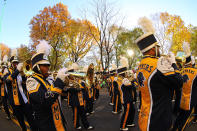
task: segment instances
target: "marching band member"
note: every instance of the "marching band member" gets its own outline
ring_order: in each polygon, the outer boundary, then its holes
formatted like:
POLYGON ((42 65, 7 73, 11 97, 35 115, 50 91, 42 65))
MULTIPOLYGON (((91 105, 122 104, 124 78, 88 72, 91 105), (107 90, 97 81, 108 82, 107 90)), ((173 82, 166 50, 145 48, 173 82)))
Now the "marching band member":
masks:
POLYGON ((114 80, 112 84, 113 88, 113 92, 114 100, 113 109, 112 113, 115 114, 116 114, 121 111, 122 106, 121 105, 121 89, 120 89, 122 82, 121 84, 122 78, 121 80, 120 76, 116 75, 118 74, 116 72, 114 76, 114 80))
POLYGON ((99 75, 100 74, 96 75, 94 83, 95 89, 95 98, 93 99, 97 100, 99 97, 100 92, 99 94, 100 88, 100 80, 99 75))
POLYGON ((176 119, 175 124, 174 122, 173 130, 171 131, 176 131, 176 130, 180 131, 184 130, 185 127, 187 123, 187 120, 191 114, 192 111, 197 104, 197 69, 192 66, 191 54, 190 50, 189 43, 183 43, 183 49, 185 53, 186 57, 186 61, 182 71, 183 81, 183 86, 181 96, 180 108, 180 112, 176 119))
POLYGON ((133 102, 133 89, 131 88, 135 88, 134 85, 133 86, 129 80, 127 68, 128 68, 128 62, 127 58, 122 57, 120 61, 121 63, 125 63, 124 64, 123 68, 119 69, 118 70, 123 77, 121 88, 122 95, 121 96, 121 102, 124 108, 123 113, 121 119, 120 126, 120 130, 128 130, 127 126, 128 127, 131 127, 136 125, 132 122, 134 122, 135 112, 135 108, 133 102))
MULTIPOLYGON (((197 123, 197 104, 194 108, 194 116, 193 123, 197 123)), ((194 56, 191 57, 192 62, 192 66, 193 68, 197 68, 195 67, 196 65, 196 64, 194 56)))
POLYGON ((154 35, 154 29, 150 20, 144 17, 139 20, 139 24, 142 25, 145 34, 138 38, 136 42, 139 48, 144 55, 137 70, 137 79, 141 93, 141 106, 138 123, 139 123, 139 127, 141 131, 165 131, 169 130, 172 124, 172 105, 171 101, 172 101, 171 97, 173 93, 173 88, 182 88, 182 77, 177 68, 174 54, 164 57, 160 57, 159 46, 156 39, 154 35))
MULTIPOLYGON (((70 94, 70 98, 72 101, 71 105, 73 112, 73 120, 74 128, 80 130, 83 128, 80 125, 80 118, 85 129, 89 130, 93 129, 93 126, 90 126, 88 121, 87 119, 86 112, 84 107, 84 103, 83 92, 84 88, 81 83, 81 80, 78 78, 72 78, 74 82, 73 84, 72 82, 72 87, 68 88, 67 90, 68 90, 70 94)), ((70 81, 69 84, 71 81, 70 79, 70 81)))
POLYGON ((132 84, 131 83, 128 78, 124 78, 123 81, 123 85, 122 83, 121 89, 123 93, 123 104, 122 102, 124 109, 124 110, 123 114, 121 118, 120 130, 128 130, 127 126, 128 127, 132 127, 135 126, 134 122, 135 112, 135 108, 133 102, 133 98, 132 93, 133 95, 133 89, 131 89, 136 87, 132 84))
POLYGON ((109 93, 111 100, 110 98, 110 103, 109 104, 113 106, 114 104, 114 87, 113 86, 114 76, 117 68, 115 64, 112 64, 112 68, 110 72, 110 81, 109 85, 110 85, 109 93))
POLYGON ((10 114, 8 106, 8 91, 7 87, 5 83, 5 79, 4 74, 5 76, 8 72, 7 66, 7 62, 8 58, 6 54, 3 59, 3 62, 1 64, 2 67, 1 76, 0 75, 1 78, 0 82, 1 80, 0 86, 1 84, 1 91, 2 101, 5 112, 6 112, 7 116, 6 118, 9 120, 11 119, 10 116, 10 114))
POLYGON ((94 69, 94 65, 92 64, 90 64, 87 70, 86 74, 86 78, 85 82, 87 87, 87 91, 88 97, 85 99, 87 99, 86 102, 86 115, 92 114, 94 113, 93 106, 93 100, 94 102, 93 97, 93 81, 94 69))
POLYGON ((39 131, 65 131, 66 129, 65 120, 62 111, 60 107, 60 103, 58 98, 62 91, 65 85, 63 85, 67 75, 67 69, 65 68, 59 70, 54 83, 50 83, 52 82, 48 80, 49 73, 48 73, 50 65, 50 64, 47 58, 49 54, 50 48, 50 47, 46 41, 43 40, 39 42, 41 43, 37 46, 37 53, 33 55, 31 59, 32 65, 32 69, 35 73, 30 77, 28 78, 26 83, 28 92, 29 94, 29 99, 33 109, 34 113, 34 117, 36 128, 39 131))
POLYGON ((6 83, 8 90, 8 98, 11 106, 13 110, 13 113, 16 117, 23 131, 26 131, 27 129, 26 124, 25 126, 25 121, 24 117, 26 117, 27 121, 29 124, 31 129, 33 130, 35 129, 34 126, 32 112, 30 104, 28 103, 28 99, 25 93, 26 87, 25 83, 26 79, 21 73, 22 72, 23 64, 21 63, 19 63, 17 56, 17 49, 13 50, 12 49, 10 61, 11 65, 12 66, 8 69, 8 73, 5 75, 6 83))
POLYGON ((122 84, 122 81, 125 76, 125 71, 126 71, 128 66, 128 62, 127 58, 123 57, 122 56, 120 60, 121 66, 121 67, 117 69, 117 71, 118 77, 115 77, 113 82, 114 98, 114 102, 113 109, 112 113, 115 114, 116 114, 122 110, 122 104, 120 103, 123 103, 122 92, 121 88, 122 84))

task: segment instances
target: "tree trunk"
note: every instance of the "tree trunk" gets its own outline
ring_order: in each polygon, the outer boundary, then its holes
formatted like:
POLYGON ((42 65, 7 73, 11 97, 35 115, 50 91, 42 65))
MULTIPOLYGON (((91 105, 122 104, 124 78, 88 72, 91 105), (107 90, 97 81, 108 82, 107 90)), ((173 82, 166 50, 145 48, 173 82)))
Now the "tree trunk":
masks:
POLYGON ((104 69, 103 56, 102 45, 100 48, 100 59, 102 67, 102 69, 104 69))
POLYGON ((118 50, 119 49, 115 48, 116 60, 116 66, 118 67, 119 66, 118 61, 118 50))
POLYGON ((56 71, 56 69, 58 58, 58 54, 56 49, 54 49, 55 53, 55 62, 54 67, 54 71, 56 71))

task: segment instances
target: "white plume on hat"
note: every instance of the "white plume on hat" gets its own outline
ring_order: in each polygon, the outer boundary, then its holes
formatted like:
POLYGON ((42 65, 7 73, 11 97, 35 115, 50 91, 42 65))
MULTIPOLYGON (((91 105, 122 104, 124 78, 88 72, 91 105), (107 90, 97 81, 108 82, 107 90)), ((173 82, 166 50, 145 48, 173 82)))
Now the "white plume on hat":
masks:
POLYGON ((12 49, 11 52, 11 58, 13 56, 17 56, 17 49, 12 49))
POLYGON ((111 70, 113 70, 117 69, 117 66, 114 64, 112 64, 112 66, 111 70))
POLYGON ((6 62, 6 64, 8 60, 8 56, 6 54, 3 58, 3 62, 6 62))
POLYGON ((150 20, 146 17, 141 17, 140 19, 139 17, 138 23, 141 27, 142 25, 142 28, 145 34, 146 33, 154 33, 155 31, 155 30, 151 21, 152 20, 150 20))
POLYGON ((43 53, 48 56, 50 52, 51 47, 46 40, 39 40, 40 43, 36 46, 37 53, 43 53))
POLYGON ((129 67, 128 60, 126 57, 121 57, 120 60, 121 67, 129 67))

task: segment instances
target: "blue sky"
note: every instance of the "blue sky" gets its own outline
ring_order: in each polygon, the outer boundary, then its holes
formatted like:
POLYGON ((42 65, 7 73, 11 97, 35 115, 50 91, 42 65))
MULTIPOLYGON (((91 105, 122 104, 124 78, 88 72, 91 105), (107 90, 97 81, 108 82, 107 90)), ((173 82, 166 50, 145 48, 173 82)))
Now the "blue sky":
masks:
MULTIPOLYGON (((82 15, 80 9, 83 8, 88 8, 88 3, 92 0, 7 0, 6 5, 3 5, 3 0, 0 0, 0 21, 1 25, 0 36, 0 42, 5 44, 12 48, 20 47, 20 44, 29 44, 30 39, 29 34, 30 29, 29 27, 29 23, 33 16, 37 15, 43 8, 48 6, 52 6, 59 2, 61 2, 68 6, 68 10, 73 18, 81 18, 82 15)), ((137 21, 139 17, 145 16, 149 17, 156 13, 163 12, 167 12, 171 14, 175 14, 180 16, 184 20, 186 24, 191 24, 197 27, 197 19, 196 15, 197 9, 197 0, 116 0, 117 9, 120 9, 122 15, 125 16, 124 24, 123 25, 128 28, 132 28, 137 26, 137 21)), ((109 1, 115 1, 111 0, 109 1)))

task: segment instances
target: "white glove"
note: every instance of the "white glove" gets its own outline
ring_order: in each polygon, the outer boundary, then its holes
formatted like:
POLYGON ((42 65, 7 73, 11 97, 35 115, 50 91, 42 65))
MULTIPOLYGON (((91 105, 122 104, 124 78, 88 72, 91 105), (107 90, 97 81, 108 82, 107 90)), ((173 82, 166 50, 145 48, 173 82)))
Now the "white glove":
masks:
POLYGON ((21 72, 23 67, 23 63, 19 63, 17 66, 17 71, 18 69, 20 73, 21 72))
POLYGON ((183 42, 183 50, 187 58, 188 57, 191 55, 190 48, 190 47, 189 43, 185 42, 183 42))
POLYGON ((125 77, 122 81, 122 83, 126 86, 130 85, 132 83, 126 78, 125 77))
POLYGON ((66 76, 70 75, 66 72, 68 71, 67 68, 62 68, 61 70, 60 68, 57 74, 57 78, 61 79, 64 83, 66 76))
POLYGON ((176 63, 175 57, 174 53, 170 52, 169 56, 171 56, 169 58, 172 64, 175 63, 176 63))
POLYGON ((174 67, 173 69, 172 64, 169 58, 165 57, 164 58, 163 56, 159 58, 157 64, 157 69, 164 74, 164 73, 173 72, 174 71, 174 67))

